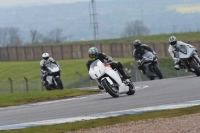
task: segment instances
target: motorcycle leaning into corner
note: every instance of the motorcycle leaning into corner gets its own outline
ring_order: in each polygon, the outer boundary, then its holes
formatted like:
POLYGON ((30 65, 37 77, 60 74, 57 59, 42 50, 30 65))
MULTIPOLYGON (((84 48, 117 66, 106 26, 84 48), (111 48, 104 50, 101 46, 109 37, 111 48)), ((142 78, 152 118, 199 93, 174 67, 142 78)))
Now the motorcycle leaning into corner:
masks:
POLYGON ((119 97, 119 94, 127 93, 125 94, 129 95, 133 95, 135 92, 135 87, 130 79, 122 80, 122 76, 116 71, 118 70, 113 70, 111 67, 109 62, 105 63, 103 63, 99 60, 96 60, 90 65, 89 74, 91 78, 91 79, 95 79, 99 85, 103 88, 114 98, 119 97))
POLYGON ((143 66, 145 70, 143 70, 147 73, 145 75, 151 80, 153 80, 157 77, 160 79, 164 78, 163 77, 161 72, 158 66, 158 63, 156 55, 155 55, 151 52, 147 52, 142 56, 141 65, 143 65, 143 66))
POLYGON ((60 69, 57 65, 50 62, 50 63, 46 65, 47 69, 47 75, 46 79, 48 83, 49 84, 45 86, 46 90, 49 90, 47 91, 52 90, 59 89, 63 89, 63 84, 61 80, 60 75, 61 70, 60 69))
POLYGON ((196 58, 195 55, 197 55, 197 51, 195 47, 192 47, 188 45, 180 45, 180 46, 177 50, 180 61, 180 66, 184 68, 187 71, 195 73, 198 76, 200 76, 200 64, 196 58))

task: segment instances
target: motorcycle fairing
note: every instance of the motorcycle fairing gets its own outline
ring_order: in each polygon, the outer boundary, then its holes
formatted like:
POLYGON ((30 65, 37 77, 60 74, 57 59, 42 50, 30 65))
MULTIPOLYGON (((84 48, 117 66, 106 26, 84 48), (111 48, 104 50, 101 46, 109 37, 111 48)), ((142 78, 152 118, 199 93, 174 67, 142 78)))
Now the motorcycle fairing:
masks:
POLYGON ((101 61, 97 60, 95 61, 90 65, 89 74, 90 75, 92 79, 97 79, 103 75, 104 75, 106 67, 104 65, 101 61))
POLYGON ((186 50, 186 54, 182 52, 179 50, 179 58, 182 59, 186 59, 190 58, 193 53, 195 50, 195 48, 193 47, 191 47, 187 45, 183 46, 181 46, 183 47, 181 48, 186 50), (186 48, 183 48, 184 47, 186 48))

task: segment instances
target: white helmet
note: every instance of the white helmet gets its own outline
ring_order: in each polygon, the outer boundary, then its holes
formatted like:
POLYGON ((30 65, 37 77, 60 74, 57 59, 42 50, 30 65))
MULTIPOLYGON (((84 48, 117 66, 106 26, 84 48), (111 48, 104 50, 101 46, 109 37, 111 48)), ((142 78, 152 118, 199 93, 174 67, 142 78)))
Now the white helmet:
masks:
POLYGON ((45 60, 49 59, 49 54, 47 53, 43 53, 42 56, 43 59, 45 60))
POLYGON ((176 47, 177 41, 176 37, 175 36, 171 36, 169 39, 169 42, 171 46, 176 47))

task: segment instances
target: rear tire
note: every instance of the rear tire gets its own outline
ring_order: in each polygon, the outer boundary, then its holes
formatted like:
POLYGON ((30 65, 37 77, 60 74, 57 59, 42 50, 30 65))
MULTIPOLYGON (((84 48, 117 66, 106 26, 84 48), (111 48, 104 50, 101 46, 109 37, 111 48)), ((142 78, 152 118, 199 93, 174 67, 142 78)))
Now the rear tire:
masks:
POLYGON ((161 72, 157 64, 153 66, 155 67, 154 68, 155 72, 159 79, 162 79, 163 77, 161 72))
POLYGON ((154 80, 156 78, 154 77, 149 77, 150 80, 154 80))
POLYGON ((200 76, 200 68, 198 66, 197 62, 195 60, 191 59, 190 62, 191 67, 194 69, 194 73, 198 76, 200 76))
POLYGON ((125 94, 129 95, 133 95, 135 92, 135 87, 131 82, 129 85, 129 91, 125 94))
POLYGON ((103 78, 102 83, 103 86, 110 95, 115 98, 119 97, 119 95, 118 91, 115 92, 112 88, 110 84, 109 85, 109 81, 108 83, 106 79, 104 79, 103 78))

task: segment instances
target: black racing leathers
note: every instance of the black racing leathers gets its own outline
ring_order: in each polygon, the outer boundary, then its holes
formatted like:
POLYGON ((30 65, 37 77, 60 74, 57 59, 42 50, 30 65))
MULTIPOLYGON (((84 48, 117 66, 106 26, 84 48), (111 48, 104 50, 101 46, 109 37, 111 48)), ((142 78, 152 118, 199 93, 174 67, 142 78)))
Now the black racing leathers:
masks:
POLYGON ((145 50, 149 51, 153 53, 154 52, 153 49, 152 49, 147 45, 143 44, 138 48, 133 50, 133 55, 136 61, 139 60, 141 60, 143 55, 145 54, 145 50))
POLYGON ((143 44, 138 48, 136 50, 136 47, 133 51, 133 57, 136 59, 134 60, 138 62, 138 69, 141 70, 142 70, 143 74, 146 74, 145 70, 144 69, 144 68, 139 61, 140 60, 141 60, 143 55, 144 55, 146 51, 149 51, 153 53, 155 52, 147 45, 143 44))
POLYGON ((91 63, 98 59, 102 62, 104 63, 106 61, 104 60, 111 61, 111 64, 110 64, 112 68, 113 69, 117 69, 119 72, 125 79, 130 78, 130 76, 127 76, 124 71, 123 69, 123 65, 119 62, 113 61, 112 57, 106 55, 105 53, 99 52, 97 58, 94 60, 88 60, 86 64, 88 71, 90 69, 90 65, 93 64, 91 63))

